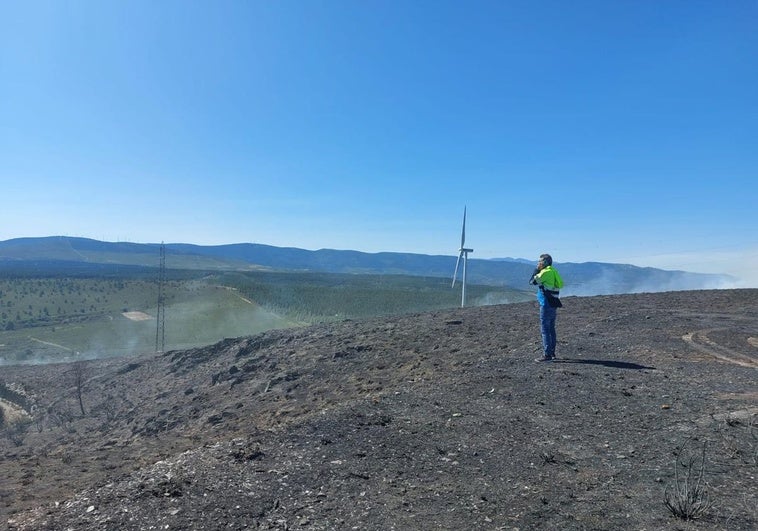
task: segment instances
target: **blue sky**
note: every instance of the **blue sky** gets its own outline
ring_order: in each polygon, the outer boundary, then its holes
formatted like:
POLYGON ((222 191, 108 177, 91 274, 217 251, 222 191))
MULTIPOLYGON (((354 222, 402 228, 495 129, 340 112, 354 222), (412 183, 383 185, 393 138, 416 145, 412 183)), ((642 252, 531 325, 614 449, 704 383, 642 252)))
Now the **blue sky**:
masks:
POLYGON ((65 235, 118 241, 214 244, 253 242, 310 249, 328 248, 457 255, 463 206, 468 207, 467 246, 475 248, 471 258, 532 257, 551 251, 556 261, 604 261, 695 271, 738 273, 758 269, 758 239, 754 214, 758 197, 758 3, 754 1, 371 1, 5 1, 0 4, 0 240, 30 236, 65 235))

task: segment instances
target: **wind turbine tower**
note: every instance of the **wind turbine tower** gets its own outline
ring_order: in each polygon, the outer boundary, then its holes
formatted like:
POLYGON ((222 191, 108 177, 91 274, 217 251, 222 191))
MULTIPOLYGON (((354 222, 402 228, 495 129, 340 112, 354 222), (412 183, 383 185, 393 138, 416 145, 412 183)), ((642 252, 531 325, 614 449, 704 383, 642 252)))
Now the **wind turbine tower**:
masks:
POLYGON ((465 246, 466 209, 466 207, 464 207, 462 230, 461 237, 461 244, 451 287, 454 287, 456 282, 459 266, 463 257, 462 286, 461 307, 465 307, 466 301, 467 262, 469 252, 473 252, 473 249, 467 248, 465 246))

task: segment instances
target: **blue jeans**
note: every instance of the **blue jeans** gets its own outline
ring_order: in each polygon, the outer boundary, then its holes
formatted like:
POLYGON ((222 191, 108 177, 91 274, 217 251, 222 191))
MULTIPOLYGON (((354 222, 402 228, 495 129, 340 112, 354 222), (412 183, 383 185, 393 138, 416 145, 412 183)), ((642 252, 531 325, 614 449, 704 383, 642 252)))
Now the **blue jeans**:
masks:
POLYGON ((542 339, 544 356, 547 358, 554 358, 557 340, 556 335, 556 325, 557 309, 546 304, 540 306, 540 318, 542 339))

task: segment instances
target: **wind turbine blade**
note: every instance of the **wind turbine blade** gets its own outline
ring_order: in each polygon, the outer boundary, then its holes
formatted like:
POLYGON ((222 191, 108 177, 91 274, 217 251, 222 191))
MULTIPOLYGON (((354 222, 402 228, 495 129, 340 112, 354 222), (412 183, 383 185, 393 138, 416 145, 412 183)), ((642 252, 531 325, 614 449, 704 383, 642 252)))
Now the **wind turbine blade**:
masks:
POLYGON ((458 257, 456 264, 455 270, 451 287, 454 287, 457 278, 457 274, 460 262, 461 257, 463 254, 463 252, 461 252, 458 257))
POLYGON ((461 244, 461 248, 462 250, 465 246, 465 235, 466 215, 466 207, 464 207, 463 223, 462 227, 461 244))

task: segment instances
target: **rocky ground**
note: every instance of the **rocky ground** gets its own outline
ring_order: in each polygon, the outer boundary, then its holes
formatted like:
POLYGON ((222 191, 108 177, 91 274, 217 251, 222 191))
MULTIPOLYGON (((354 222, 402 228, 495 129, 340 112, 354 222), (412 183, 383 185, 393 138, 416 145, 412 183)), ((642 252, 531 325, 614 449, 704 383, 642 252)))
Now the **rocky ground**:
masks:
POLYGON ((754 530, 758 521, 758 290, 724 290, 579 298, 567 297, 559 314, 559 361, 547 365, 532 361, 539 353, 537 303, 481 307, 316 326, 229 340, 204 348, 69 366, 1 367, 6 406, 32 415, 24 430, 6 421, 0 447, 0 520, 12 530, 289 529, 315 530, 518 529, 754 530), (673 515, 666 503, 699 513, 687 521, 673 515))

